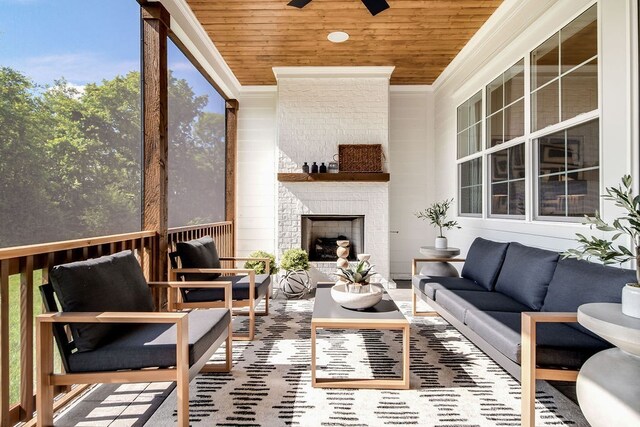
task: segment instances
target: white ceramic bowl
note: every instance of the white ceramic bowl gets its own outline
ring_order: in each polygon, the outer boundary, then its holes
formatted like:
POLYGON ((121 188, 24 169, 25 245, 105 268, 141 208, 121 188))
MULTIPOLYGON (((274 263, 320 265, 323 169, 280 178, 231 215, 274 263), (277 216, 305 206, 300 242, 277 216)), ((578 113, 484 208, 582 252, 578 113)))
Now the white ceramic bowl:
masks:
POLYGON ((344 284, 336 284, 331 289, 331 295, 335 302, 346 308, 360 310, 372 307, 382 300, 383 291, 380 286, 373 284, 369 285, 370 292, 355 293, 347 292, 344 284))

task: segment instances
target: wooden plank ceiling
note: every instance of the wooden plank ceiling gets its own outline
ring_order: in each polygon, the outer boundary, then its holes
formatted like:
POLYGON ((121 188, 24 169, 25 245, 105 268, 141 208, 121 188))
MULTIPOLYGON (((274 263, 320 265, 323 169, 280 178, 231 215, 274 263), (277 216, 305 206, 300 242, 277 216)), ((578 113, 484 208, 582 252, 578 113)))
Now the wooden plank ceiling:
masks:
POLYGON ((391 8, 373 17, 359 0, 314 0, 301 10, 287 6, 288 0, 187 0, 193 11, 242 85, 272 85, 276 83, 271 67, 277 66, 396 66, 391 79, 391 84, 431 84, 502 2, 502 0, 388 0, 391 8), (346 43, 336 44, 327 41, 328 32, 345 30, 351 37, 346 43))

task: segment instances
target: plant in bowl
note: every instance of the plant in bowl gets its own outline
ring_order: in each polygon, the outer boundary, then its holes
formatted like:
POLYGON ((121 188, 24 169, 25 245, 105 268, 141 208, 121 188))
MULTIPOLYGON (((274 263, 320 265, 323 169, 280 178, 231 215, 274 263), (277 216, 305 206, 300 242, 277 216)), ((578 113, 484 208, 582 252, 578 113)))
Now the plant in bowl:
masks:
POLYGON ((614 233, 610 239, 600 238, 594 236, 588 237, 576 232, 580 246, 575 249, 570 249, 564 252, 562 256, 582 259, 586 259, 594 257, 601 260, 605 264, 620 263, 635 259, 636 271, 636 283, 629 283, 622 290, 622 312, 627 315, 640 318, 640 195, 634 195, 632 188, 632 178, 629 174, 622 177, 622 183, 616 187, 606 188, 606 194, 602 196, 605 200, 614 202, 615 206, 622 208, 626 211, 624 215, 616 219, 610 224, 604 221, 597 210, 593 217, 585 216, 585 223, 600 231, 614 233), (614 243, 622 236, 628 236, 632 244, 630 249, 623 245, 614 243))
POLYGON ((347 268, 338 268, 336 275, 345 285, 347 290, 354 293, 367 292, 368 289, 362 287, 369 284, 369 280, 375 273, 372 265, 370 265, 368 261, 363 259, 353 266, 351 265, 347 268))
POLYGON ((280 268, 285 270, 285 274, 280 278, 280 289, 288 298, 296 297, 300 298, 306 294, 310 289, 309 285, 310 281, 308 271, 310 267, 308 253, 302 249, 294 248, 285 251, 282 256, 280 262, 280 268))
POLYGON ((447 238, 443 235, 443 230, 449 230, 455 228, 459 229, 461 228, 455 220, 447 220, 447 214, 453 202, 453 199, 449 199, 433 203, 429 208, 415 213, 416 217, 430 222, 428 223, 437 228, 439 233, 435 241, 435 247, 438 249, 446 249, 448 246, 447 238))
POLYGON ((278 269, 277 263, 274 255, 262 250, 258 250, 249 254, 249 258, 268 258, 270 267, 268 272, 265 271, 265 261, 259 261, 255 260, 245 261, 244 268, 248 269, 252 269, 258 274, 267 274, 272 275, 277 273, 278 269))

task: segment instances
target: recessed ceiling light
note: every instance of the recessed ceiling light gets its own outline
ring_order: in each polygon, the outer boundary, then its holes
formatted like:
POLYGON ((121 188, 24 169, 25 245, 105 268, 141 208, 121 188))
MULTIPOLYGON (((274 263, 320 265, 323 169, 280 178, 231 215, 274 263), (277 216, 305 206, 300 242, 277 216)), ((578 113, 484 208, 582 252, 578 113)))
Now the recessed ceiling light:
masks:
POLYGON ((341 43, 346 41, 349 39, 349 35, 345 32, 340 31, 336 31, 328 34, 327 39, 328 37, 328 40, 334 43, 341 43))

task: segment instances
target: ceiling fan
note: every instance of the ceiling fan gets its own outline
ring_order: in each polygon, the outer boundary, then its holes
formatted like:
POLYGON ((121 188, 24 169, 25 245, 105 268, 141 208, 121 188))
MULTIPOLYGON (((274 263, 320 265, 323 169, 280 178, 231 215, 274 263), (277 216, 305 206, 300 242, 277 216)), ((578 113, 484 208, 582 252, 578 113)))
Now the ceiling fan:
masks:
MULTIPOLYGON (((374 16, 390 7, 386 0, 361 0, 362 2, 373 16, 374 16)), ((298 8, 302 8, 312 1, 310 0, 291 0, 288 4, 288 6, 292 6, 298 8)))

